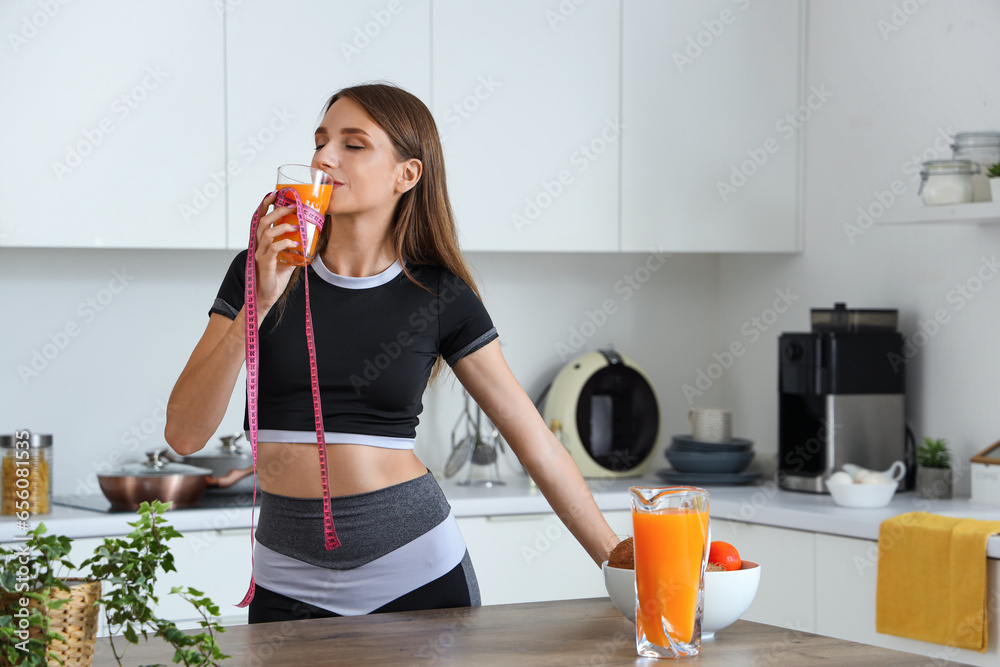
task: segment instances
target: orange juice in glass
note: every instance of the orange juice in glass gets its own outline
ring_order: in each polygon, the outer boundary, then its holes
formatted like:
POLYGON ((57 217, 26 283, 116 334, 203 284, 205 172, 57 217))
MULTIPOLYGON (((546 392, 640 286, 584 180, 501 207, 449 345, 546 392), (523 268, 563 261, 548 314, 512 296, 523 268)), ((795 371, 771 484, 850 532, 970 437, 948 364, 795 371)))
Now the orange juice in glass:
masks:
POLYGON ((646 657, 683 658, 699 655, 701 646, 701 631, 703 608, 704 574, 708 554, 709 536, 708 491, 693 487, 629 487, 629 494, 632 508, 636 587, 636 645, 638 654, 646 657))
MULTIPOLYGON (((277 190, 288 187, 293 188, 298 194, 303 204, 325 215, 333 189, 333 179, 325 171, 305 165, 289 164, 278 167, 277 190)), ((320 234, 318 228, 311 224, 307 224, 307 244, 304 254, 301 246, 301 239, 299 229, 280 235, 277 240, 290 239, 295 241, 300 245, 280 252, 276 258, 282 263, 300 266, 308 265, 313 259, 320 234)), ((298 218, 293 214, 281 218, 276 224, 289 223, 298 225, 298 218)))

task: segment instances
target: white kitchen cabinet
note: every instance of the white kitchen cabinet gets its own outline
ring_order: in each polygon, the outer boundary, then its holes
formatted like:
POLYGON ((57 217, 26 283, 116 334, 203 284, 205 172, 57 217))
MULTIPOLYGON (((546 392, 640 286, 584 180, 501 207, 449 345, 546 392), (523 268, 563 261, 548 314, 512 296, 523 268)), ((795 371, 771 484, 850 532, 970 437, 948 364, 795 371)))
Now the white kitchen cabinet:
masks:
POLYGON ((715 0, 700 2, 663 2, 659 0, 629 0, 623 7, 622 96, 624 131, 622 146, 622 251, 646 252, 651 248, 680 252, 786 252, 800 250, 800 128, 814 114, 820 114, 829 92, 819 84, 804 92, 800 84, 804 60, 804 3, 797 0, 715 0))
POLYGON ((225 201, 213 201, 193 220, 183 215, 194 191, 207 185, 211 171, 225 164, 223 21, 214 4, 200 0, 146 3, 117 0, 95 3, 37 2, 33 0, 13 0, 0 4, 0 21, 5 27, 7 47, 0 51, 0 83, 7 93, 0 109, 0 189, 0 246, 17 247, 225 248, 225 201))
MULTIPOLYGON (((182 629, 197 628, 201 618, 194 606, 179 596, 170 594, 170 589, 175 586, 189 587, 200 591, 210 598, 220 609, 219 622, 225 625, 246 624, 248 614, 247 609, 234 606, 243 599, 249 585, 251 568, 251 552, 248 528, 195 531, 183 531, 183 537, 166 542, 174 557, 175 572, 159 572, 154 590, 160 601, 153 610, 157 616, 173 621, 182 629)), ((73 539, 70 560, 77 565, 93 555, 95 549, 104 542, 104 538, 73 539)), ((99 635, 105 637, 108 633, 102 609, 99 619, 99 635)), ((106 592, 110 584, 103 583, 106 592)))
POLYGON ((762 569, 758 591, 750 608, 741 618, 749 620, 806 632, 816 632, 816 599, 814 562, 816 551, 815 533, 712 518, 710 523, 712 540, 728 542, 737 548, 742 558, 759 563, 762 569))
POLYGON ((174 558, 176 572, 162 573, 158 579, 156 589, 160 598, 159 614, 187 627, 191 623, 201 619, 194 607, 177 595, 167 595, 173 586, 185 586, 201 591, 216 603, 220 611, 219 621, 224 625, 243 624, 247 623, 248 609, 234 606, 243 599, 249 587, 251 571, 250 531, 246 528, 233 529, 198 531, 185 531, 183 539, 169 542, 174 558))
POLYGON ((217 165, 218 179, 228 183, 228 248, 247 248, 251 217, 263 196, 274 189, 277 166, 288 163, 310 164, 314 150, 314 132, 322 118, 326 101, 337 89, 380 79, 399 85, 430 105, 430 0, 295 0, 278 4, 261 0, 246 0, 233 4, 226 14, 226 66, 227 136, 226 163, 217 165))
MULTIPOLYGON (((458 518, 458 522, 467 544, 476 573, 484 605, 607 596, 601 571, 554 513, 540 514, 458 518)), ((629 512, 604 512, 605 518, 616 532, 631 533, 631 517, 629 512)))
MULTIPOLYGON (((924 655, 939 659, 974 665, 997 665, 1000 660, 1000 649, 997 638, 1000 627, 995 596, 989 595, 988 632, 990 639, 986 654, 878 633, 875 628, 878 552, 878 543, 874 541, 822 534, 816 534, 816 633, 827 636, 924 655)), ((1000 580, 1000 561, 990 558, 987 562, 988 591, 995 591, 1000 580)), ((948 581, 947 573, 940 574, 943 585, 948 581)))
POLYGON ((622 132, 619 114, 619 87, 620 3, 615 0, 592 0, 588 2, 539 3, 534 0, 513 0, 487 3, 464 0, 436 0, 433 11, 433 110, 444 145, 450 195, 464 249, 490 251, 618 251, 619 153, 622 132))

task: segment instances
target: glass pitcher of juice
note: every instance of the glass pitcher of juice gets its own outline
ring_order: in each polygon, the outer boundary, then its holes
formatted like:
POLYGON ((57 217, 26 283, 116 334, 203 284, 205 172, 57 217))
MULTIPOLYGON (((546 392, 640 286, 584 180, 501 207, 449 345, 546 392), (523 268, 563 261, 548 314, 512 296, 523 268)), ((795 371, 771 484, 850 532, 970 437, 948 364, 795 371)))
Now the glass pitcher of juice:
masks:
POLYGON ((636 649, 640 656, 663 658, 684 658, 700 655, 704 588, 704 574, 708 556, 709 538, 708 491, 695 487, 629 487, 633 518, 636 588, 636 649))
MULTIPOLYGON (((326 214, 333 188, 333 178, 323 170, 305 165, 289 164, 278 167, 276 189, 291 188, 297 192, 303 204, 310 207, 322 214, 326 214)), ((319 237, 319 229, 311 224, 307 224, 307 248, 293 247, 279 252, 277 258, 280 262, 297 266, 309 265, 314 257, 319 237)), ((296 230, 280 235, 277 240, 288 239, 301 243, 300 231, 296 230)), ((277 223, 299 224, 295 214, 284 216, 277 223)))

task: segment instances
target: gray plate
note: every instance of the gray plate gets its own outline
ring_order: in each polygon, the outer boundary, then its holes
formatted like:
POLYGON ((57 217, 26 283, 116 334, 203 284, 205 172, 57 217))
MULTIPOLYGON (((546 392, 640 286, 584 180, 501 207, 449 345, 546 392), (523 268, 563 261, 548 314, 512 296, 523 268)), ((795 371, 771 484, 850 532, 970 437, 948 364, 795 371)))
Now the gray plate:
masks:
POLYGON ((680 447, 685 451, 747 451, 751 449, 753 445, 753 441, 748 439, 740 438, 733 438, 727 442, 719 443, 713 443, 694 440, 691 435, 676 435, 672 437, 672 444, 680 447))
POLYGON ((678 472, 693 473, 724 474, 732 474, 744 471, 754 458, 755 454, 752 450, 744 452, 683 452, 669 448, 663 452, 673 468, 678 472))
POLYGON ((761 477, 763 473, 757 472, 731 473, 682 473, 669 469, 656 470, 657 477, 663 481, 674 484, 699 485, 745 485, 751 483, 761 477))

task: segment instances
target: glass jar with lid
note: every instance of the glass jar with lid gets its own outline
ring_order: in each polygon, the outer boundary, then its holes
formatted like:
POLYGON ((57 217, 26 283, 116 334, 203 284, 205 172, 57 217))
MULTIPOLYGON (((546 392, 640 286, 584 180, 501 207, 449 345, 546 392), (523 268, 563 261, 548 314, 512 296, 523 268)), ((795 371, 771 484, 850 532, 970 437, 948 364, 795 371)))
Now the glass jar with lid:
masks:
POLYGON ((1000 163, 1000 132, 986 131, 980 132, 964 132, 955 134, 953 147, 953 159, 971 160, 979 165, 979 172, 972 176, 974 187, 974 202, 992 201, 987 173, 992 165, 1000 163))
POLYGON ((917 194, 921 194, 925 205, 949 205, 973 202, 974 193, 973 175, 979 172, 979 165, 969 160, 932 160, 923 163, 921 174, 922 180, 917 194))
POLYGON ((51 454, 52 436, 19 431, 12 435, 0 436, 0 511, 0 515, 15 515, 22 519, 24 514, 49 514, 51 502, 51 454))

